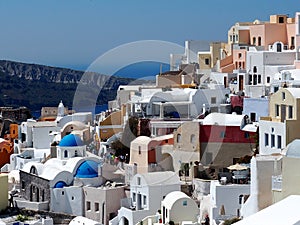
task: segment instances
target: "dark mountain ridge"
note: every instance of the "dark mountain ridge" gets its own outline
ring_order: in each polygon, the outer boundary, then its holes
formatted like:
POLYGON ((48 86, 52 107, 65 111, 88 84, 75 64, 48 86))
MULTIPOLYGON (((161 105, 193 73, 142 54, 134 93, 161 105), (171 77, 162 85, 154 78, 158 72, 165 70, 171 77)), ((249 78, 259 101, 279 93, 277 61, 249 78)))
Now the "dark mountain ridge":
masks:
POLYGON ((0 106, 13 107, 25 106, 32 110, 39 110, 44 106, 57 106, 61 99, 67 107, 72 107, 74 95, 79 86, 81 91, 80 94, 85 95, 84 101, 87 106, 89 103, 89 99, 94 99, 96 94, 96 104, 105 104, 110 100, 116 99, 115 98, 118 86, 128 84, 134 81, 134 79, 111 76, 93 72, 86 72, 64 68, 53 67, 42 65, 17 62, 5 60, 0 60, 0 106))

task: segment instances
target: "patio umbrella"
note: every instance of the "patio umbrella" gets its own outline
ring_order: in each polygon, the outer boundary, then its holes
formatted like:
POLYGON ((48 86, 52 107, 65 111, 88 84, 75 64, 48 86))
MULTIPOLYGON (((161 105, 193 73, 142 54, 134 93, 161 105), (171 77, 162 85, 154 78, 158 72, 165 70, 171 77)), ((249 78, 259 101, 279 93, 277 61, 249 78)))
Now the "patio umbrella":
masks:
POLYGON ((229 166, 230 167, 226 167, 230 170, 245 170, 248 168, 245 166, 243 166, 237 163, 237 164, 229 166))

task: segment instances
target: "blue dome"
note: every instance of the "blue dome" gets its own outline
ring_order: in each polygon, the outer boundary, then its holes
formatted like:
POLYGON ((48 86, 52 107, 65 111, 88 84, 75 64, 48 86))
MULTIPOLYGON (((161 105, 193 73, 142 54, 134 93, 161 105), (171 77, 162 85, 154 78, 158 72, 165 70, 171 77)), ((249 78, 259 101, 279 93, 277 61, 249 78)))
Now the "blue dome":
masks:
POLYGON ((80 137, 77 136, 73 134, 69 134, 65 136, 64 136, 61 140, 59 144, 60 147, 68 147, 83 146, 84 144, 80 138, 80 137))
POLYGON ((54 188, 62 188, 68 185, 64 182, 62 181, 57 182, 54 186, 54 188))
POLYGON ((96 162, 91 160, 86 160, 88 161, 83 162, 78 168, 75 174, 75 177, 80 178, 93 178, 98 176, 98 169, 99 163, 96 162))

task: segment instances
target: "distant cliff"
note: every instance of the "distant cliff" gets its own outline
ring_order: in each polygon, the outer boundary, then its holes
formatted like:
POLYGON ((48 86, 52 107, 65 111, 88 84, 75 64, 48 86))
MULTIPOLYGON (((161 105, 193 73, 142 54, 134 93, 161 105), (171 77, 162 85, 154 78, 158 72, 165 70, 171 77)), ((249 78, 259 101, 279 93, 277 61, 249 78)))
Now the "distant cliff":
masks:
MULTIPOLYGON (((86 93, 88 92, 89 99, 91 99, 101 91, 97 99, 97 104, 106 104, 108 100, 112 100, 115 98, 117 89, 119 85, 125 85, 134 81, 134 79, 103 75, 98 73, 89 72, 87 76, 82 79, 84 72, 70 69, 53 67, 41 65, 16 62, 4 60, 0 60, 0 106, 13 106, 11 107, 25 106, 32 110, 39 110, 44 106, 57 106, 60 100, 64 101, 65 106, 72 107, 74 95, 78 84, 86 93)), ((89 101, 85 100, 85 104, 89 101)))

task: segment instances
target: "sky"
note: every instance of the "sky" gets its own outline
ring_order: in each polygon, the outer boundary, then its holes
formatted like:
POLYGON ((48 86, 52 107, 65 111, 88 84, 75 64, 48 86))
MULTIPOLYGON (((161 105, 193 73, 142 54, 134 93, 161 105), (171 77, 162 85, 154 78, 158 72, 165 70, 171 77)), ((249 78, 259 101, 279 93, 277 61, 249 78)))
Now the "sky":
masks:
MULTIPOLYGON (((85 70, 97 59, 113 49, 118 50, 119 46, 123 46, 129 43, 147 40, 154 40, 173 43, 183 46, 185 40, 226 41, 228 29, 237 22, 260 20, 268 20, 270 14, 289 14, 292 18, 296 12, 300 11, 299 2, 295 0, 253 0, 249 1, 233 0, 213 0, 207 1, 195 0, 62 0, 0 0, 0 21, 1 25, 0 38, 0 59, 4 59, 39 64, 85 70)), ((167 59, 170 53, 163 51, 162 53, 167 59)), ((116 52, 113 60, 117 60, 118 56, 116 52)), ((126 53, 121 55, 126 58, 126 53)))

